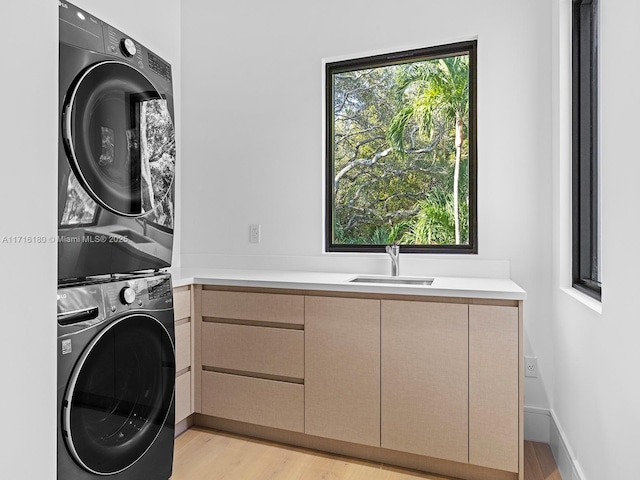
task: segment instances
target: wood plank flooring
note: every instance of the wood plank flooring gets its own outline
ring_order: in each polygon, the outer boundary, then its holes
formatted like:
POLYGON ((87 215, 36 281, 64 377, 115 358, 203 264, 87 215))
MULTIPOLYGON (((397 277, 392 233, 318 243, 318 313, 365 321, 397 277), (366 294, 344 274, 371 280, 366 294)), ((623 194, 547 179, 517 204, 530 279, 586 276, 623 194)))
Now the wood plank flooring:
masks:
POLYGON ((561 480, 552 452, 548 444, 525 441, 525 451, 524 455, 525 463, 525 480, 561 480))
MULTIPOLYGON (((206 429, 195 427, 185 432, 176 439, 172 480, 418 480, 453 480, 445 477, 413 471, 356 459, 334 455, 206 429)), ((525 480, 561 480, 550 449, 548 445, 534 442, 525 442, 525 480)))

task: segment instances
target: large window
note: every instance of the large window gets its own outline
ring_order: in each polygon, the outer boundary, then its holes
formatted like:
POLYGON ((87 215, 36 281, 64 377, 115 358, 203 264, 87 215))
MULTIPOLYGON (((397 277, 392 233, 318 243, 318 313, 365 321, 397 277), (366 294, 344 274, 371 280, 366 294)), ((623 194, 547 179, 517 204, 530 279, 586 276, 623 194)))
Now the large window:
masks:
POLYGON ((477 253, 476 176, 476 41, 328 63, 326 63, 326 250, 331 251, 383 252, 386 245, 399 244, 402 252, 435 253, 477 253))
POLYGON ((573 286, 578 289, 599 300, 601 296, 601 260, 599 159, 598 141, 599 137, 598 90, 598 0, 573 0, 573 33, 572 42, 573 56, 572 65, 573 101, 573 138, 572 147, 573 165, 572 182, 573 222, 572 228, 573 254, 573 286))

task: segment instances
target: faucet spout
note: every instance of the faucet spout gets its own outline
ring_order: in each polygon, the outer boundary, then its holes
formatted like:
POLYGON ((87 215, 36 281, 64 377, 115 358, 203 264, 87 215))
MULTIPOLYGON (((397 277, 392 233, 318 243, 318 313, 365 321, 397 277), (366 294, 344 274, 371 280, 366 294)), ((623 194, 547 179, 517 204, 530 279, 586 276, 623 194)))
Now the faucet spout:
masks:
POLYGON ((391 276, 399 276, 399 255, 400 253, 398 245, 394 244, 395 245, 387 245, 385 249, 386 253, 391 257, 391 276))

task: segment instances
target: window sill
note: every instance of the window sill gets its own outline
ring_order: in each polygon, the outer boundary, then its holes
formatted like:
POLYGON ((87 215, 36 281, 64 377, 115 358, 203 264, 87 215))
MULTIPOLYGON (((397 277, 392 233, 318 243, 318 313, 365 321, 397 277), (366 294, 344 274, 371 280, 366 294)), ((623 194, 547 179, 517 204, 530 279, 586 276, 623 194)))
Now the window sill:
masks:
POLYGON ((572 287, 564 287, 560 290, 592 310, 598 314, 602 314, 602 303, 572 287))

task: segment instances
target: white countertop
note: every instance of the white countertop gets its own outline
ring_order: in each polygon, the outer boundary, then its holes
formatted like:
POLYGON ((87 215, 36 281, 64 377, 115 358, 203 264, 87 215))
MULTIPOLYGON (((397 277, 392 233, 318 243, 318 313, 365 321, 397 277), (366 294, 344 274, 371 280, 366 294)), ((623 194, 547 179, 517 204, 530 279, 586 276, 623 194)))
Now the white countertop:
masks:
MULTIPOLYGON (((433 277, 432 285, 399 285, 379 283, 374 284, 364 283, 352 283, 348 281, 359 275, 352 273, 307 272, 301 271, 212 269, 192 268, 171 268, 167 270, 172 274, 172 285, 176 287, 194 284, 289 289, 388 294, 475 298, 506 300, 526 300, 526 292, 510 279, 498 278, 448 277, 442 276, 433 277)), ((381 275, 361 275, 368 277, 386 277, 381 275)), ((423 278, 417 277, 402 276, 402 278, 423 278)))

